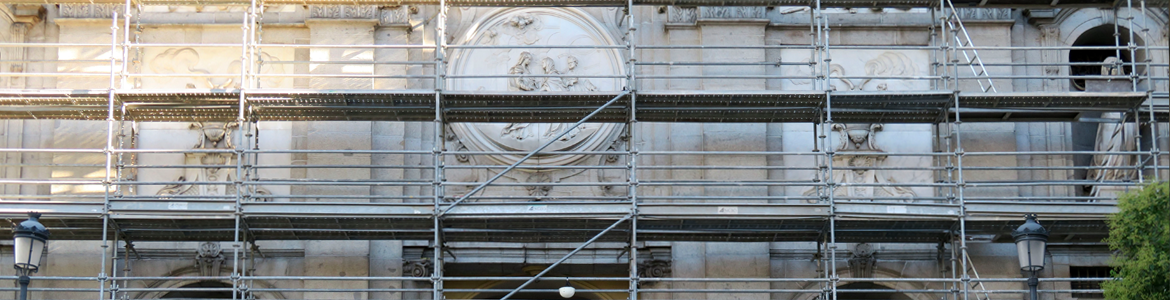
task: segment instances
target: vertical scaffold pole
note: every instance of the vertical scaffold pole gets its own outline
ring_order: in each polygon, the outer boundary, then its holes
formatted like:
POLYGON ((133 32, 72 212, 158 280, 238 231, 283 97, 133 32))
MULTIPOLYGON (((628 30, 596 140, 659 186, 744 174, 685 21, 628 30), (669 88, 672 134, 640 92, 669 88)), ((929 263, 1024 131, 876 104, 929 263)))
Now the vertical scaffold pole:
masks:
POLYGON ((245 10, 241 28, 241 66, 238 93, 239 91, 238 109, 236 123, 238 127, 234 155, 236 162, 235 176, 232 183, 236 190, 235 197, 234 224, 232 248, 232 271, 231 275, 232 287, 232 299, 244 299, 241 287, 240 265, 241 261, 241 239, 242 207, 244 192, 243 178, 245 173, 243 162, 245 158, 247 124, 245 116, 247 104, 247 80, 250 70, 249 52, 253 37, 250 33, 253 26, 252 22, 255 15, 256 0, 251 0, 247 10, 245 10))
POLYGON ((817 0, 817 8, 821 17, 822 35, 821 39, 822 43, 821 54, 823 62, 821 69, 826 80, 822 86, 824 94, 825 118, 821 124, 821 133, 822 149, 824 150, 825 180, 826 189, 825 194, 828 203, 828 220, 829 240, 828 244, 829 256, 829 276, 830 300, 837 300, 837 287, 839 283, 839 276, 836 265, 837 261, 836 254, 837 247, 835 227, 836 217, 834 196, 836 187, 833 170, 833 162, 835 151, 829 136, 833 126, 832 111, 832 89, 829 83, 832 79, 830 69, 832 62, 830 47, 830 26, 823 13, 821 1, 817 0))
POLYGON ((102 253, 98 277, 99 287, 99 299, 105 299, 106 287, 109 280, 106 273, 107 262, 110 258, 110 250, 109 241, 111 188, 113 187, 114 142, 115 136, 115 120, 114 115, 116 99, 116 81, 118 72, 116 67, 117 61, 116 53, 118 48, 118 24, 119 12, 112 12, 110 29, 111 35, 109 54, 109 81, 107 111, 107 132, 106 145, 104 150, 105 158, 105 174, 103 182, 104 191, 102 221, 102 253))
MULTIPOLYGON (((1148 117, 1151 139, 1150 151, 1152 167, 1152 177, 1155 182, 1160 182, 1161 173, 1159 169, 1161 162, 1158 121, 1155 116, 1155 110, 1153 93, 1156 89, 1154 84, 1155 80, 1153 78, 1155 74, 1152 65, 1152 59, 1153 55, 1150 46, 1151 42, 1149 23, 1150 16, 1147 15, 1148 12, 1146 4, 1146 0, 1140 0, 1139 2, 1142 13, 1142 37, 1144 42, 1142 46, 1144 50, 1144 76, 1146 83, 1146 98, 1148 113, 1148 117)), ((1134 58, 1136 62, 1136 54, 1134 58)), ((1136 75, 1136 67, 1134 72, 1136 75)))
POLYGON ((638 300, 638 286, 640 278, 637 261, 638 257, 638 237, 637 233, 638 219, 638 194, 637 190, 638 184, 637 169, 638 141, 635 135, 637 123, 637 109, 636 104, 637 96, 636 73, 637 52, 635 39, 637 27, 635 22, 633 0, 627 0, 627 23, 628 29, 626 33, 627 37, 626 41, 628 50, 627 71, 627 81, 626 85, 629 92, 628 118, 626 128, 628 141, 627 146, 627 165, 628 178, 627 197, 631 204, 630 242, 628 254, 629 277, 628 288, 628 300, 638 300))
MULTIPOLYGON (((966 217, 964 193, 963 162, 963 148, 961 142, 961 119, 959 113, 961 107, 959 98, 960 82, 958 51, 956 44, 951 44, 948 39, 947 43, 948 53, 946 60, 953 68, 953 73, 952 95, 955 118, 951 125, 950 135, 954 141, 955 173, 955 188, 959 205, 958 219, 959 227, 960 264, 961 268, 962 300, 969 300, 970 286, 970 278, 968 270, 969 256, 967 250, 965 230, 966 217)), ((958 13, 954 11, 954 7, 950 7, 950 11, 944 11, 944 15, 952 16, 958 13)), ((940 0, 940 10, 947 10, 946 0, 940 0)), ((958 33, 952 28, 949 33, 953 36, 958 33)), ((947 19, 939 19, 945 22, 947 19)))
POLYGON ((434 68, 434 125, 435 139, 432 144, 433 160, 433 218, 433 268, 431 276, 432 284, 432 300, 443 300, 443 271, 441 229, 441 212, 440 207, 443 197, 442 183, 444 170, 442 166, 443 161, 444 126, 442 110, 442 93, 444 86, 445 61, 446 57, 445 52, 447 12, 448 8, 445 0, 440 0, 436 20, 435 33, 434 68))

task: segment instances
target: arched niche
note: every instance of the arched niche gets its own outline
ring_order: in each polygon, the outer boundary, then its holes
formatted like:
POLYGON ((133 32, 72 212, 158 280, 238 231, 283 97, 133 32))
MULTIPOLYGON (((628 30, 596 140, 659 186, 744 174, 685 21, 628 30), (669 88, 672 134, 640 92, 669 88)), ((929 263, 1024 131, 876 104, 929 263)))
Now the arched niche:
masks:
POLYGON ((209 288, 231 288, 232 284, 216 281, 198 281, 193 283, 187 284, 182 286, 177 290, 170 291, 159 298, 162 299, 233 299, 232 291, 205 290, 209 288))
MULTIPOLYGON (((1102 74, 1102 65, 1094 65, 1104 61, 1109 57, 1119 57, 1123 64, 1123 74, 1133 74, 1134 69, 1130 62, 1143 62, 1145 58, 1144 50, 1139 47, 1145 43, 1142 39, 1135 35, 1133 39, 1134 44, 1139 46, 1138 50, 1133 52, 1127 49, 1116 50, 1112 49, 1072 49, 1068 51, 1067 59, 1070 63, 1070 76, 1094 76, 1102 74)), ((1090 29, 1084 32, 1073 41, 1072 46, 1077 47, 1112 47, 1117 46, 1126 47, 1130 42, 1130 29, 1123 26, 1102 25, 1090 29)), ((1085 80, 1073 78, 1071 86, 1074 91, 1085 91, 1085 80)), ((1144 73, 1144 65, 1137 65, 1138 74, 1144 73)))
MULTIPOLYGON (((1124 8, 1117 12, 1122 18, 1115 18, 1114 11, 1088 8, 1075 8, 1071 9, 1062 9, 1054 20, 1052 26, 1058 29, 1058 45, 1076 45, 1077 41, 1088 34, 1102 30, 1107 32, 1109 40, 1112 41, 1114 23, 1119 25, 1119 31, 1125 39, 1120 44, 1125 45, 1132 30, 1134 39, 1138 46, 1136 58, 1140 62, 1148 56, 1151 60, 1150 64, 1166 64, 1170 59, 1166 54, 1166 50, 1154 51, 1151 55, 1147 55, 1142 47, 1147 45, 1151 47, 1167 47, 1167 30, 1168 20, 1166 15, 1151 12, 1144 14, 1136 9, 1131 12, 1124 8), (1132 22, 1124 18, 1130 15, 1134 16, 1132 22), (1108 29, 1099 29, 1101 26, 1108 29)), ((1154 76, 1166 76, 1166 68, 1153 68, 1154 76)), ((1060 50, 1061 56, 1066 62, 1071 51, 1067 50, 1060 50)), ((1168 82, 1155 82, 1163 90, 1167 89, 1168 82)), ((1139 63, 1137 72, 1144 72, 1144 67, 1139 63)), ((1139 82, 1139 87, 1144 87, 1146 82, 1139 82)), ((1116 43, 1109 42, 1110 47, 1116 43)), ((1074 86, 1069 89, 1075 90, 1074 86)))
MULTIPOLYGON (((227 283, 220 281, 212 281, 193 279, 186 279, 186 277, 202 276, 198 267, 192 265, 176 269, 159 277, 172 277, 175 279, 163 280, 156 280, 147 282, 145 288, 158 288, 161 290, 144 291, 132 294, 130 299, 163 299, 174 290, 186 287, 196 287, 201 284, 205 285, 226 284, 227 287, 231 287, 231 283, 227 283)), ((283 293, 275 291, 273 292, 252 292, 252 299, 287 299, 283 293)), ((264 280, 251 280, 246 283, 252 287, 269 289, 278 287, 269 282, 264 280)), ((218 276, 228 276, 227 272, 221 268, 218 276)), ((227 299, 232 299, 229 291, 227 299)))

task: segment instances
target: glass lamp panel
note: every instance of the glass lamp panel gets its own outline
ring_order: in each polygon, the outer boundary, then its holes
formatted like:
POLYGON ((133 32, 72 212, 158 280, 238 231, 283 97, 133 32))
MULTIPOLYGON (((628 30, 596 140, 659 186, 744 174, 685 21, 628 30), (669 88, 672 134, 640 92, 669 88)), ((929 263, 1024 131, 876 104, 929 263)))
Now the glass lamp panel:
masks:
POLYGON ((1042 269, 1044 265, 1044 257, 1046 242, 1042 240, 1027 240, 1028 247, 1031 252, 1031 259, 1030 257, 1032 267, 1036 270, 1042 269))
POLYGON ((16 266, 23 269, 34 269, 38 266, 44 247, 44 242, 28 237, 17 237, 15 240, 14 250, 16 266))

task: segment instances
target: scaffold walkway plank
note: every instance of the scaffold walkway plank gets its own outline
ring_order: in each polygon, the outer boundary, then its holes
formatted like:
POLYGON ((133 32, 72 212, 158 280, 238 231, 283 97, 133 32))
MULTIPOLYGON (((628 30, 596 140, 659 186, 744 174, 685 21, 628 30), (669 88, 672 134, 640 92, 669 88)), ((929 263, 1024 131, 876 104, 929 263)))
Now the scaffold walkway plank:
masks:
MULTIPOLYGON (((648 91, 636 93, 639 120, 650 122, 740 122, 763 123, 788 122, 819 122, 824 120, 823 112, 831 110, 833 122, 882 123, 942 123, 948 114, 960 113, 966 122, 1045 121, 1076 121, 1084 111, 1132 111, 1148 99, 1148 94, 1137 92, 1091 93, 1079 92, 1045 93, 955 93, 942 91, 833 92, 828 94, 812 91, 648 91), (954 97, 958 97, 958 109, 954 107, 954 97)), ((247 116, 261 121, 433 121, 436 92, 419 90, 292 90, 265 89, 245 92, 247 116)), ((548 92, 538 93, 503 92, 445 92, 441 94, 444 120, 450 122, 574 122, 614 97, 617 93, 548 92)), ((115 118, 139 121, 234 121, 239 115, 240 90, 190 90, 164 91, 132 90, 115 92, 115 118)), ((110 91, 104 90, 0 91, 0 119, 49 119, 106 120, 110 91)), ((590 122, 626 122, 629 99, 623 99, 596 115, 590 122)))
MULTIPOLYGON (((625 6, 630 2, 619 0, 447 0, 446 3, 451 6, 586 6, 617 7, 625 6)), ((1038 0, 953 0, 955 6, 984 7, 1035 7, 1039 8, 1056 7, 1111 7, 1115 1, 1099 0, 1064 0, 1060 1, 1038 0)), ((634 5, 718 6, 808 6, 815 5, 816 1, 802 0, 633 0, 634 5)), ((331 5, 344 4, 353 5, 438 5, 440 0, 264 0, 265 5, 331 5)), ((822 0, 819 4, 823 7, 933 7, 938 5, 938 1, 922 0, 822 0)), ((250 2, 246 0, 133 0, 135 4, 154 5, 245 5, 250 2)), ((41 4, 72 3, 123 4, 124 0, 7 0, 11 3, 41 4)))
MULTIPOLYGON (((649 241, 814 241, 822 237, 830 208, 824 203, 690 203, 645 203, 639 207, 639 234, 649 241)), ((240 208, 248 235, 258 240, 369 240, 373 239, 424 240, 432 234, 433 203, 386 203, 244 202, 240 208)), ((498 203, 470 203, 458 207, 444 217, 443 231, 449 241, 518 242, 572 242, 595 233, 630 212, 629 202, 502 202, 498 203)), ((235 201, 183 201, 160 199, 111 201, 108 214, 126 237, 136 241, 178 241, 231 240, 234 229, 235 201)), ((948 238, 958 220, 957 205, 941 203, 896 203, 841 201, 835 204, 838 215, 838 239, 842 241, 933 242, 948 238)), ((1009 233, 1021 213, 1038 213, 1055 226, 1068 223, 1068 231, 1056 231, 1089 239, 1107 234, 1104 224, 1107 214, 1117 212, 1111 203, 1010 203, 974 203, 967 205, 969 233, 999 235, 1009 233)), ((56 229, 55 240, 92 240, 101 238, 103 202, 14 201, 0 203, 0 216, 15 221, 31 210, 43 212, 46 225, 56 229)), ((621 241, 627 228, 618 228, 611 240, 621 241)))

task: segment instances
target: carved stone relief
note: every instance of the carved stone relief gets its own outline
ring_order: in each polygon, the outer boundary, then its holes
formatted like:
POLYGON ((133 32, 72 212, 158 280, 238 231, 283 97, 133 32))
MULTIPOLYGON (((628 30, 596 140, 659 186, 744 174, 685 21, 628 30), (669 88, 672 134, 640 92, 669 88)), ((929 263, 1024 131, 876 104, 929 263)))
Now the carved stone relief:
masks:
POLYGON ((699 19, 737 20, 764 19, 765 17, 765 8, 761 6, 706 6, 698 8, 699 14, 699 19))
MULTIPOLYGON (((862 72, 850 71, 843 65, 838 63, 833 63, 829 65, 830 87, 833 91, 890 90, 907 90, 922 89, 914 81, 902 79, 858 78, 850 78, 850 76, 865 76, 908 77, 924 73, 912 58, 901 52, 888 52, 883 52, 864 62, 862 72)), ((811 65, 786 69, 789 74, 801 77, 811 77, 816 66, 811 65)), ((810 89, 813 82, 812 78, 806 79, 789 79, 790 83, 800 89, 810 89)), ((803 61, 810 62, 809 58, 803 61)))
POLYGON ((332 19, 379 19, 377 6, 371 5, 309 5, 309 18, 332 19))
POLYGON ((876 265, 876 260, 875 256, 876 252, 870 244, 866 243, 859 243, 853 248, 851 257, 848 260, 848 264, 853 278, 873 278, 874 269, 876 265))
MULTIPOLYGON (((844 186, 835 189, 834 196, 840 196, 852 198, 880 198, 885 197, 914 198, 918 195, 908 188, 888 185, 899 183, 888 171, 872 169, 884 165, 888 156, 874 153, 880 153, 885 151, 876 146, 876 133, 884 128, 882 124, 833 124, 832 130, 839 134, 839 143, 835 150, 836 154, 833 158, 833 166, 837 168, 847 168, 843 170, 833 170, 833 181, 844 186), (864 184, 864 186, 850 185, 851 184, 864 184)), ((804 193, 806 196, 817 195, 819 189, 811 188, 804 193)), ((818 200, 809 200, 810 203, 818 200)))
MULTIPOLYGON (((620 75, 624 71, 620 54, 612 49, 526 49, 461 49, 453 52, 451 68, 447 74, 460 75, 504 75, 498 78, 465 78, 448 80, 449 89, 474 91, 545 92, 582 93, 620 90, 624 81, 614 78, 590 78, 586 75, 620 75)), ((618 44, 592 17, 574 9, 556 8, 518 8, 501 10, 483 20, 477 31, 467 34, 465 40, 454 43, 474 45, 613 45, 618 44)), ((551 140, 552 144, 544 151, 592 151, 603 150, 610 146, 619 134, 621 125, 615 124, 587 123, 570 130, 572 124, 560 123, 457 123, 450 126, 452 133, 449 137, 455 149, 465 148, 470 151, 517 152, 531 151, 551 140), (564 136, 556 137, 565 130, 569 130, 564 136)), ((559 169, 537 170, 528 169, 522 172, 509 173, 507 177, 518 182, 555 182, 580 174, 584 171, 559 169)), ((583 163, 599 163, 605 159, 594 155, 537 155, 525 163, 530 166, 537 165, 559 166, 583 163)), ((513 164, 524 154, 506 154, 502 155, 456 156, 457 161, 475 164, 513 164)), ((549 186, 527 186, 527 194, 543 198, 553 192, 549 186)))
MULTIPOLYGON (((240 73, 241 67, 238 50, 216 49, 201 49, 189 48, 169 48, 161 50, 148 49, 146 54, 148 68, 155 74, 173 74, 182 75, 187 74, 191 76, 182 76, 145 79, 149 86, 197 89, 231 89, 240 87, 239 77, 234 75, 240 73)), ((281 74, 286 73, 285 64, 266 64, 257 62, 261 74, 281 74)), ((286 84, 289 80, 281 77, 263 77, 260 83, 261 87, 280 87, 286 84)), ((275 55, 261 51, 258 58, 261 61, 274 61, 281 60, 275 55)))
POLYGON ((195 264, 199 271, 199 276, 219 276, 221 266, 225 259, 222 253, 221 245, 217 242, 204 242, 200 244, 195 257, 195 264))
MULTIPOLYGON (((236 162, 235 155, 231 153, 205 152, 203 153, 184 153, 184 164, 200 166, 183 169, 183 174, 174 180, 180 182, 227 182, 223 184, 186 184, 180 183, 165 186, 155 194, 162 196, 193 195, 236 195, 236 188, 233 183, 236 171, 236 162)), ((235 122, 226 123, 222 122, 198 122, 190 124, 190 128, 199 132, 199 139, 191 149, 204 150, 229 150, 234 149, 232 142, 232 132, 239 127, 235 122)), ((256 191, 250 191, 260 202, 269 200, 262 195, 272 194, 262 187, 256 187, 256 191)))
POLYGON ((409 15, 412 14, 412 8, 405 5, 399 6, 383 7, 379 12, 379 26, 409 26, 409 15))
POLYGON ((669 6, 667 13, 668 15, 668 23, 679 24, 693 24, 697 21, 698 15, 698 7, 691 7, 669 6))
MULTIPOLYGON (((928 181, 929 172, 916 170, 910 171, 883 170, 879 167, 894 166, 909 167, 913 166, 928 167, 931 160, 916 157, 892 156, 883 153, 892 151, 882 146, 878 136, 913 139, 913 143, 895 143, 893 152, 929 152, 930 131, 904 125, 893 125, 900 129, 893 132, 885 132, 886 125, 876 124, 834 124, 830 129, 835 136, 833 149, 836 153, 831 161, 834 169, 831 175, 833 181, 843 185, 835 188, 832 196, 860 200, 872 200, 880 198, 899 198, 908 203, 929 191, 899 186, 899 183, 928 181)), ((906 80, 902 78, 927 74, 926 67, 921 61, 928 61, 929 54, 917 51, 884 51, 857 50, 835 52, 829 69, 830 75, 827 88, 839 91, 929 90, 929 82, 920 80, 906 80)), ((789 79, 782 82, 785 89, 798 90, 813 89, 813 79, 789 79)), ((800 66, 782 69, 783 74, 796 77, 812 77, 814 66, 800 66)), ((790 191, 808 196, 826 197, 822 188, 812 187, 790 191)), ((789 51, 781 54, 798 61, 803 57, 808 57, 807 51, 789 51)), ((820 176, 811 173, 802 176, 820 176)), ((811 198, 809 202, 820 201, 811 198)))
POLYGON ((111 18, 114 12, 122 13, 120 12, 124 11, 123 5, 113 4, 59 4, 58 17, 61 18, 111 18))
POLYGON ((957 8, 955 12, 959 15, 960 19, 965 21, 972 20, 1013 20, 1011 13, 1013 9, 1009 8, 957 8))

